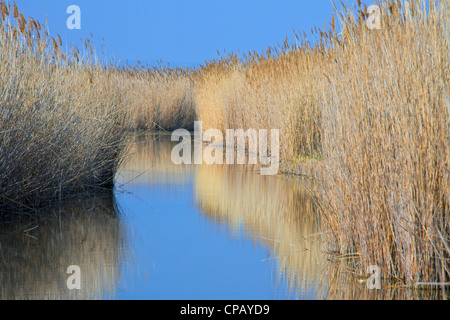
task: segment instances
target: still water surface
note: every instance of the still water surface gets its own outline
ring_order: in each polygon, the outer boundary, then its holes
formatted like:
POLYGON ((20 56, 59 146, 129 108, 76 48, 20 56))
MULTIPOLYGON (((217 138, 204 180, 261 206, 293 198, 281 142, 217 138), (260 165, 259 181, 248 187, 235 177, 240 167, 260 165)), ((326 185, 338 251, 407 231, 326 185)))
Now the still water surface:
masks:
POLYGON ((312 278, 313 269, 311 251, 319 253, 314 241, 305 240, 301 237, 315 232, 312 216, 312 203, 307 193, 296 180, 275 176, 262 176, 241 166, 174 165, 170 157, 173 144, 168 136, 140 137, 130 151, 133 155, 121 171, 118 183, 124 185, 125 192, 116 192, 116 198, 123 213, 122 221, 127 227, 128 240, 132 243, 133 261, 129 275, 116 293, 116 298, 185 299, 271 299, 314 298, 315 282, 312 278), (297 273, 293 264, 300 263, 310 268, 311 275, 305 283, 311 285, 298 288, 287 277, 297 273), (306 253, 303 258, 298 258, 302 250, 306 253))
POLYGON ((0 226, 0 299, 259 299, 385 299, 434 298, 434 294, 401 290, 385 286, 382 290, 368 290, 366 285, 337 270, 322 251, 321 238, 312 200, 302 181, 294 177, 276 176, 260 176, 257 171, 242 166, 216 165, 174 165, 170 157, 173 144, 169 135, 144 135, 132 139, 128 160, 118 174, 116 192, 110 194, 64 204, 48 210, 42 218, 13 217, 5 216, 0 226), (68 265, 79 265, 81 273, 81 290, 68 290, 66 283, 69 276, 66 272, 68 265))

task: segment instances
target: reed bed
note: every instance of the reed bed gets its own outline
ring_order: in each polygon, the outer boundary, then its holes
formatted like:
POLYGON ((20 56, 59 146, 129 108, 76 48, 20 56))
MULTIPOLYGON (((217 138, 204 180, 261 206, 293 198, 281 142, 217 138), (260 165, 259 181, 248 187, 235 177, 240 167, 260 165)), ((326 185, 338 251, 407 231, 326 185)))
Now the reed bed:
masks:
POLYGON ((444 26, 448 21, 448 13, 443 7, 449 1, 442 1, 439 10, 432 1, 427 9, 418 1, 411 1, 407 7, 395 2, 382 3, 382 29, 374 31, 367 29, 362 18, 357 19, 350 15, 341 16, 344 26, 344 35, 341 46, 330 51, 334 60, 324 72, 327 76, 327 85, 323 87, 323 97, 321 105, 323 126, 322 149, 326 163, 325 169, 320 173, 322 184, 321 200, 323 217, 331 231, 331 250, 356 253, 360 256, 358 267, 362 270, 373 264, 380 266, 384 275, 411 285, 421 282, 447 283, 450 275, 450 186, 450 114, 448 94, 450 76, 449 53, 449 39, 446 35, 444 26))
POLYGON ((128 131, 135 129, 171 130, 180 127, 191 128, 195 117, 193 79, 195 72, 178 68, 133 66, 119 67, 115 63, 100 62, 92 40, 86 39, 83 51, 75 47, 63 51, 61 36, 50 36, 44 25, 30 17, 25 18, 15 3, 1 1, 0 38, 0 202, 0 210, 34 210, 50 203, 70 197, 102 192, 113 187, 116 172, 124 159, 128 131))
POLYGON ((224 131, 229 128, 258 129, 279 129, 283 142, 280 146, 280 159, 287 161, 315 158, 320 150, 320 115, 315 93, 314 79, 317 75, 315 70, 305 71, 313 65, 317 65, 322 58, 314 55, 312 51, 296 54, 279 54, 272 57, 270 47, 267 56, 262 56, 257 53, 249 53, 249 57, 245 59, 239 59, 235 54, 218 61, 211 61, 204 67, 196 82, 197 91, 196 102, 198 117, 203 123, 204 129, 216 128, 224 131))
POLYGON ((43 25, 31 18, 26 19, 16 6, 1 1, 0 39, 0 205, 3 211, 9 208, 22 209, 33 209, 53 201, 76 195, 101 192, 112 187, 115 172, 120 164, 122 156, 124 136, 124 118, 121 106, 123 99, 119 91, 117 78, 113 72, 106 72, 89 52, 89 45, 86 43, 87 53, 80 52, 76 47, 70 54, 61 51, 61 38, 50 36, 43 25))
POLYGON ((243 56, 231 55, 206 63, 196 81, 196 102, 198 119, 203 121, 203 129, 214 128, 279 128, 282 141, 280 158, 288 170, 302 172, 301 167, 308 163, 308 174, 319 180, 317 193, 322 226, 329 231, 326 242, 331 253, 357 255, 352 267, 362 274, 370 264, 380 266, 384 276, 411 286, 419 282, 449 283, 450 227, 450 105, 448 93, 450 76, 449 60, 449 0, 437 3, 433 1, 381 1, 381 30, 367 28, 367 6, 359 1, 354 9, 343 5, 324 28, 311 30, 318 41, 312 45, 306 38, 306 34, 296 34, 296 44, 289 45, 288 41, 263 53, 252 52, 243 56))
POLYGON ((193 80, 195 76, 194 70, 178 68, 143 66, 127 66, 120 69, 112 69, 118 74, 120 90, 125 98, 126 110, 126 120, 129 127, 138 130, 173 130, 179 128, 193 129, 193 124, 196 117, 195 101, 194 100, 195 92, 193 80))

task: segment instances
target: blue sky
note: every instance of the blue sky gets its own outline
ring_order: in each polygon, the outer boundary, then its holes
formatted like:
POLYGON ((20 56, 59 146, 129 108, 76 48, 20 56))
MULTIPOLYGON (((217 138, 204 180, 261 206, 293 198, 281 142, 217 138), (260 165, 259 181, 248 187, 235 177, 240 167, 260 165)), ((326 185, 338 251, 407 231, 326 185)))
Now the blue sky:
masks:
POLYGON ((16 0, 17 4, 26 17, 31 16, 44 23, 46 15, 51 35, 60 34, 64 43, 74 43, 81 47, 81 39, 89 37, 92 31, 97 48, 104 42, 108 58, 134 63, 138 60, 153 64, 160 59, 174 66, 196 65, 217 57, 216 50, 237 51, 245 52, 254 50, 259 51, 264 50, 268 47, 283 42, 287 35, 294 39, 292 29, 309 32, 313 26, 322 27, 324 23, 330 21, 333 10, 331 0, 261 0, 257 1, 233 0, 146 0, 134 0, 122 1, 100 0, 16 0), (78 5, 81 10, 81 30, 69 30, 66 26, 66 21, 69 17, 65 10, 71 5, 78 5))

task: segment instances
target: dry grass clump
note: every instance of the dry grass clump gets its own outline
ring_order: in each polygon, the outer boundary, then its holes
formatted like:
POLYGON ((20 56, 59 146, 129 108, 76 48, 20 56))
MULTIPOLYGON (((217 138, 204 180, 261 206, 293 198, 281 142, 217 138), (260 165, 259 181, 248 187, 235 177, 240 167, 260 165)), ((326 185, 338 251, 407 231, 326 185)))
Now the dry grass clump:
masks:
POLYGON ((114 73, 104 72, 101 66, 95 63, 92 56, 83 56, 75 47, 71 55, 61 52, 61 41, 49 36, 41 24, 31 18, 25 19, 15 4, 12 6, 2 1, 0 5, 1 12, 0 29, 0 193, 0 205, 4 211, 7 207, 18 207, 22 209, 39 206, 53 200, 76 194, 82 194, 99 191, 112 186, 115 172, 121 159, 124 134, 122 128, 124 124, 120 108, 122 98, 117 89, 118 83, 114 73))
POLYGON ((196 104, 199 120, 203 120, 203 128, 255 128, 280 129, 281 144, 280 159, 287 163, 299 164, 305 159, 323 160, 314 174, 321 183, 321 211, 324 224, 330 231, 330 249, 340 253, 354 253, 360 257, 354 267, 362 272, 371 264, 379 265, 385 275, 409 284, 420 282, 445 282, 449 280, 450 228, 450 105, 448 93, 450 76, 449 59, 449 4, 448 0, 440 2, 438 8, 432 0, 427 5, 422 1, 385 1, 379 3, 382 15, 381 30, 370 30, 367 26, 367 7, 358 0, 357 16, 346 6, 337 15, 343 27, 339 35, 334 16, 329 27, 313 31, 319 38, 314 47, 297 35, 298 45, 289 46, 287 42, 277 48, 270 48, 265 54, 251 53, 243 58, 234 55, 211 62, 201 69, 201 74, 196 82, 197 92, 196 104))

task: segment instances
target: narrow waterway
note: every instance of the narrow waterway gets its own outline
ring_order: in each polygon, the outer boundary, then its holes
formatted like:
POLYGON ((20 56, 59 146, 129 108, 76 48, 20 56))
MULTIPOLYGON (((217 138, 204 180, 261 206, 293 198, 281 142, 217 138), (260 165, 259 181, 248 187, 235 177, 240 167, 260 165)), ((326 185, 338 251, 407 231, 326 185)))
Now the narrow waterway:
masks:
POLYGON ((380 290, 369 290, 364 282, 357 281, 344 272, 337 272, 336 264, 329 261, 322 249, 321 234, 311 197, 298 178, 282 176, 260 176, 257 170, 240 165, 175 165, 171 160, 171 150, 176 143, 170 141, 170 135, 150 134, 132 138, 126 163, 118 174, 115 192, 78 201, 65 203, 50 209, 40 218, 24 216, 3 216, 0 228, 0 299, 84 299, 89 298, 114 299, 370 299, 439 298, 438 294, 409 291, 385 286, 380 290), (69 289, 67 268, 72 265, 79 267, 81 289, 69 289))
POLYGON ((115 196, 125 217, 122 221, 126 223, 129 239, 133 244, 133 279, 129 278, 125 282, 127 287, 132 282, 133 290, 124 290, 117 293, 117 298, 196 299, 274 299, 315 298, 326 293, 321 285, 318 264, 322 261, 313 214, 313 204, 308 194, 295 179, 278 176, 263 176, 241 165, 174 165, 171 159, 171 151, 176 142, 170 142, 170 135, 151 135, 138 138, 130 150, 131 156, 118 176, 118 184, 123 186, 115 196))

